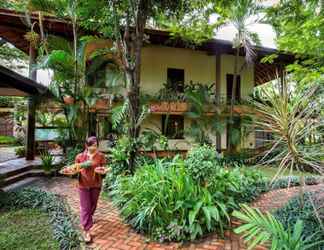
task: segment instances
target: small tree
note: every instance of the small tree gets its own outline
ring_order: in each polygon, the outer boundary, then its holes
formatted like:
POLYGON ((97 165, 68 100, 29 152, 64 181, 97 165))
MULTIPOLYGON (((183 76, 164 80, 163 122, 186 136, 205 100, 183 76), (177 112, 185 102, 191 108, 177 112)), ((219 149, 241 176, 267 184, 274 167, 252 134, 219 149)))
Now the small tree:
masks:
POLYGON ((126 77, 127 87, 127 91, 128 115, 126 116, 128 125, 128 134, 132 141, 133 148, 130 154, 129 165, 132 173, 135 163, 135 158, 138 148, 137 140, 139 136, 140 126, 143 116, 143 112, 140 107, 140 93, 141 71, 142 49, 145 42, 145 28, 149 23, 157 25, 163 17, 181 18, 188 12, 197 7, 192 3, 196 1, 172 0, 115 0, 111 1, 99 0, 80 0, 80 12, 84 18, 82 23, 84 27, 100 32, 104 37, 112 40, 115 44, 115 48, 122 64, 122 67, 126 77))

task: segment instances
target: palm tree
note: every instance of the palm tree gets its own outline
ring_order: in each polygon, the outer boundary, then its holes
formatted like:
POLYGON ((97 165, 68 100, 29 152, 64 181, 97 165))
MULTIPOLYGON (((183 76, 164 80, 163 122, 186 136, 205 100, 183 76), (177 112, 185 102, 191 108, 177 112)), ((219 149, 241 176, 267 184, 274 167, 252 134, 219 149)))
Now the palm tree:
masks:
MULTIPOLYGON (((259 19, 258 15, 263 8, 254 0, 233 0, 230 6, 226 9, 224 19, 225 19, 224 24, 227 25, 232 25, 236 29, 236 33, 233 42, 233 47, 235 50, 235 56, 233 74, 233 80, 231 100, 230 107, 230 124, 229 128, 232 129, 233 117, 233 112, 238 82, 238 77, 247 64, 252 63, 255 56, 256 55, 253 46, 255 44, 259 46, 260 42, 257 34, 248 30, 248 28, 250 25, 258 23, 259 19), (243 47, 245 54, 245 62, 239 69, 239 60, 240 52, 243 47)), ((229 142, 229 149, 232 150, 232 146, 229 142)))

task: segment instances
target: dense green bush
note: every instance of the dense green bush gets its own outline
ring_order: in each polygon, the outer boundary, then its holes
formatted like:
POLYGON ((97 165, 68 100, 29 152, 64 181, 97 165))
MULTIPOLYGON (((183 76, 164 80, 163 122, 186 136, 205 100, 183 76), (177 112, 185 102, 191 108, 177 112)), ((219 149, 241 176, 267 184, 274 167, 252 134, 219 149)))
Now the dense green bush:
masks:
MULTIPOLYGON (((281 177, 277 179, 270 184, 270 180, 269 182, 269 186, 271 190, 278 189, 286 188, 300 185, 300 177, 298 176, 284 176, 286 177, 281 177)), ((305 184, 308 185, 314 185, 318 184, 323 183, 323 177, 319 176, 305 176, 305 184)))
POLYGON ((214 171, 213 176, 210 180, 208 188, 213 195, 214 200, 219 200, 227 204, 227 207, 233 209, 238 208, 238 204, 244 202, 250 202, 257 198, 261 193, 267 190, 267 183, 266 179, 262 177, 262 174, 254 170, 250 170, 246 168, 238 168, 230 169, 218 167, 216 171, 214 171))
POLYGON ((26 152, 25 149, 25 147, 24 146, 20 146, 16 148, 15 149, 15 154, 19 157, 24 157, 26 152))
POLYGON ((42 161, 42 168, 45 172, 50 173, 54 165, 54 156, 52 155, 48 152, 42 152, 40 155, 40 157, 42 161))
POLYGON ((66 157, 66 165, 70 165, 74 163, 75 161, 76 156, 80 153, 82 152, 83 148, 83 146, 81 145, 76 145, 75 147, 69 150, 68 151, 66 157))
POLYGON ((215 149, 210 146, 206 145, 196 147, 190 150, 185 161, 185 165, 187 170, 187 173, 195 180, 199 183, 202 184, 206 184, 210 179, 214 172, 217 167, 219 167, 216 154, 215 149))
POLYGON ((37 208, 49 214, 51 224, 53 225, 54 238, 58 241, 60 245, 60 249, 78 249, 80 246, 79 233, 75 225, 68 208, 63 200, 58 196, 54 194, 43 191, 39 189, 33 188, 27 188, 22 190, 14 192, 6 193, 0 193, 0 206, 8 209, 15 208, 37 208))
MULTIPOLYGON (((324 199, 322 195, 321 195, 324 191, 323 189, 313 193, 305 193, 303 199, 304 205, 301 209, 301 201, 299 196, 294 197, 289 201, 287 205, 275 211, 274 216, 282 223, 286 230, 291 229, 293 225, 298 221, 296 220, 302 220, 304 223, 304 228, 302 233, 304 237, 308 237, 316 233, 313 239, 314 242, 324 239, 324 231, 321 227, 319 220, 316 215, 314 211, 315 206, 318 211, 321 220, 323 221, 324 215, 323 207, 324 199), (314 207, 313 207, 312 202, 314 202, 314 207)), ((322 243, 320 247, 313 249, 324 249, 324 243, 322 243)))
POLYGON ((114 204, 120 208, 121 215, 137 230, 148 234, 152 237, 161 241, 167 240, 169 241, 192 240, 218 228, 222 230, 228 223, 228 217, 225 205, 219 201, 213 201, 212 196, 207 189, 198 185, 186 172, 183 161, 179 157, 172 164, 168 163, 166 168, 163 161, 158 161, 153 165, 147 165, 137 170, 134 176, 119 176, 111 193, 114 204))
POLYGON ((304 238, 305 225, 304 221, 298 218, 295 223, 292 224, 287 228, 271 214, 268 212, 264 214, 258 208, 251 208, 246 205, 242 205, 241 211, 234 211, 233 216, 240 220, 244 224, 234 229, 234 233, 241 234, 248 246, 248 249, 254 249, 258 245, 264 245, 267 249, 276 250, 307 250, 305 249, 317 250, 322 249, 320 245, 324 243, 324 241, 316 240, 314 234, 304 238))

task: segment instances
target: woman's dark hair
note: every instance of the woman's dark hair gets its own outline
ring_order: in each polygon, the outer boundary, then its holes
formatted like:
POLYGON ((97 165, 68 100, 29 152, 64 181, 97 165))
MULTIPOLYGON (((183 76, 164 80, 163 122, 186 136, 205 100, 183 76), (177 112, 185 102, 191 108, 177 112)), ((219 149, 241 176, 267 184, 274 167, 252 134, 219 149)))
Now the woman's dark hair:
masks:
POLYGON ((89 147, 90 146, 95 145, 93 144, 98 144, 98 141, 96 137, 94 136, 90 136, 92 137, 88 137, 85 144, 89 147))

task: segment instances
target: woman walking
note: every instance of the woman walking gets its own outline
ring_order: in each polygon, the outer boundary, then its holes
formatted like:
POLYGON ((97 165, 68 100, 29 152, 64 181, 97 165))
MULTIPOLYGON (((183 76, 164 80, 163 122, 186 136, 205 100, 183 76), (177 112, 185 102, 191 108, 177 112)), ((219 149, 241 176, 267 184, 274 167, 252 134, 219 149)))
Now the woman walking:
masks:
POLYGON ((81 170, 79 176, 79 184, 80 206, 80 219, 84 232, 84 236, 85 242, 91 242, 91 237, 90 230, 93 225, 93 216, 95 212, 102 185, 102 177, 101 175, 106 173, 106 169, 104 166, 106 162, 104 154, 98 151, 98 141, 96 137, 90 137, 86 140, 85 147, 85 151, 76 156, 75 162, 81 170))

